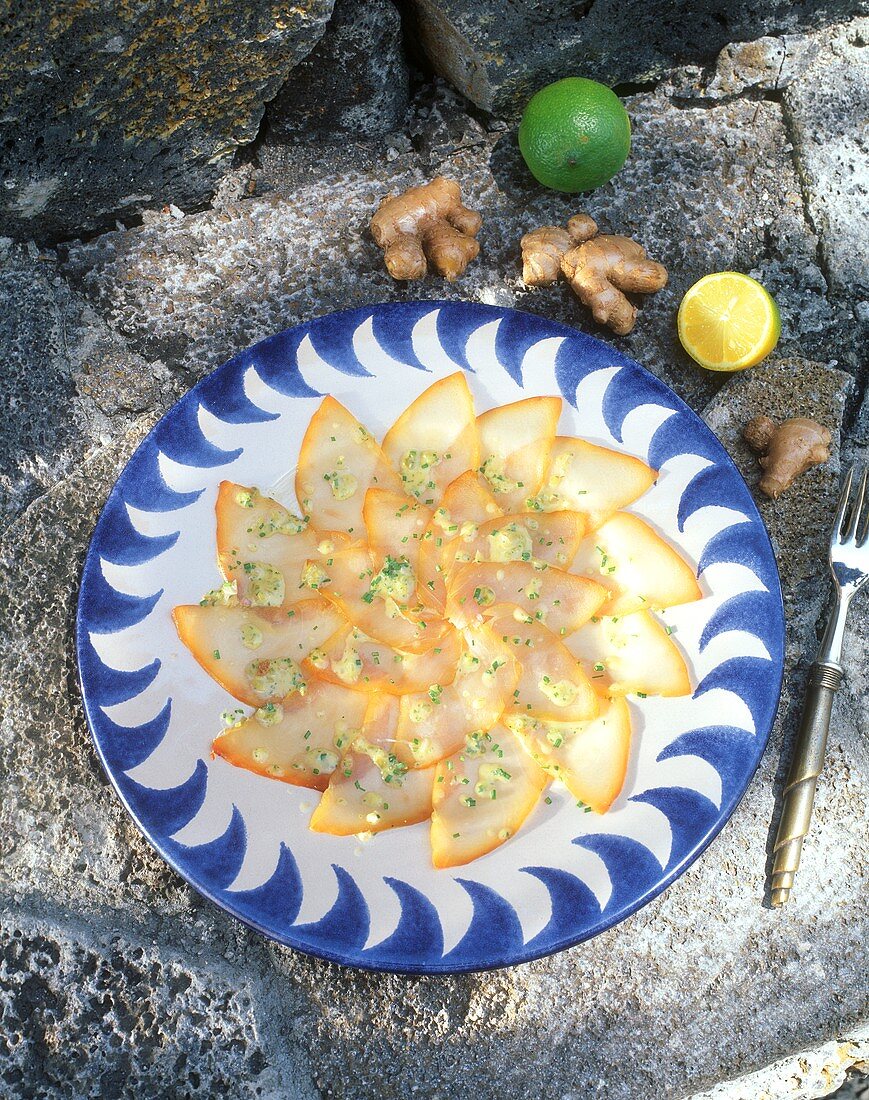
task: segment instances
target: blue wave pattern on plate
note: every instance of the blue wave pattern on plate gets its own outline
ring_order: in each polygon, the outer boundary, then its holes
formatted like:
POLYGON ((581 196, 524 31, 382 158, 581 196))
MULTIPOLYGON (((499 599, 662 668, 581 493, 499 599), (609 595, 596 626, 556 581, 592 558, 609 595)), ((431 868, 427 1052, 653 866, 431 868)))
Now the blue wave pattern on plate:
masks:
POLYGON ((369 307, 331 315, 271 337, 227 362, 197 385, 156 426, 123 471, 98 522, 84 568, 78 618, 78 653, 86 711, 104 765, 128 808, 156 848, 192 885, 235 915, 278 940, 342 963, 412 972, 475 970, 527 960, 573 944, 612 926, 661 891, 705 848, 732 812, 758 765, 775 712, 782 659, 783 627, 779 583, 768 539, 748 492, 717 440, 681 401, 648 372, 600 341, 534 316, 488 306, 426 302, 369 307), (255 424, 275 418, 245 396, 245 374, 252 365, 265 384, 286 397, 318 396, 299 371, 298 357, 304 344, 334 371, 363 380, 371 374, 353 338, 366 324, 383 354, 413 370, 428 370, 414 339, 414 327, 432 318, 440 355, 460 368, 472 371, 471 340, 488 340, 496 363, 521 387, 525 354, 542 340, 554 340, 554 377, 565 399, 575 404, 578 383, 601 368, 617 368, 603 397, 602 414, 613 436, 620 441, 625 420, 638 405, 657 405, 669 414, 652 436, 646 457, 654 467, 687 453, 709 461, 684 487, 677 514, 680 531, 700 509, 718 505, 741 512, 746 521, 724 527, 705 544, 698 568, 700 574, 719 563, 736 563, 750 570, 764 588, 727 599, 710 617, 700 641, 701 652, 728 630, 749 631, 763 643, 770 658, 730 657, 710 669, 696 688, 695 698, 719 688, 739 695, 755 721, 755 734, 734 726, 705 724, 683 733, 659 753, 659 762, 693 754, 714 767, 723 784, 720 808, 696 790, 666 785, 632 796, 667 816, 673 840, 664 870, 648 849, 630 837, 596 834, 577 836, 573 843, 597 854, 608 870, 613 890, 603 906, 580 877, 546 865, 521 867, 547 889, 553 907, 547 924, 525 943, 518 915, 497 890, 473 879, 472 866, 459 881, 469 898, 474 914, 458 943, 446 952, 437 909, 423 892, 398 878, 383 878, 401 908, 397 925, 384 941, 365 949, 371 918, 364 895, 347 869, 333 864, 338 892, 331 909, 316 923, 296 924, 304 889, 296 858, 283 842, 272 878, 254 890, 228 890, 243 861, 248 841, 243 816, 235 806, 224 834, 204 845, 187 846, 172 837, 199 812, 207 793, 208 767, 201 759, 183 783, 163 791, 142 786, 126 774, 158 748, 170 724, 171 698, 149 722, 130 728, 119 725, 102 710, 148 690, 160 670, 159 659, 131 671, 117 671, 102 662, 90 636, 118 631, 149 616, 161 593, 135 597, 112 588, 100 561, 135 567, 172 548, 183 523, 183 510, 201 494, 172 490, 161 472, 161 457, 189 467, 212 468, 231 462, 240 450, 226 450, 207 439, 199 423, 199 408, 226 424, 255 424), (129 508, 162 514, 169 529, 177 512, 178 531, 144 536, 131 522, 129 508))

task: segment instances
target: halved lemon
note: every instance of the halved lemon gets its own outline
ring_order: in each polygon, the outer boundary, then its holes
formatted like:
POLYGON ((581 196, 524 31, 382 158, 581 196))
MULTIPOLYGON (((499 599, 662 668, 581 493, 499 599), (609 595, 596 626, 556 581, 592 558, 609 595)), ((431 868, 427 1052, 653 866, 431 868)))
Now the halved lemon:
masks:
POLYGON ((774 299, 756 280, 738 272, 726 271, 704 276, 685 293, 679 308, 677 322, 679 339, 686 352, 700 365, 707 369, 718 371, 738 371, 754 366, 766 357, 776 347, 780 334, 780 314, 774 299))

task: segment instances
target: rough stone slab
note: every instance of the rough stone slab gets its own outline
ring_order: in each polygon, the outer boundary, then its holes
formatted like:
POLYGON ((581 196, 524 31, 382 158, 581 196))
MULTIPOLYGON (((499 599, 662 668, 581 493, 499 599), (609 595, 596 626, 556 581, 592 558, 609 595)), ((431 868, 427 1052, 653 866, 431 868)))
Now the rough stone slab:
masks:
POLYGON ((844 1084, 837 1095, 837 1100, 865 1100, 869 1094, 869 1062, 865 1059, 853 1067, 847 1076, 844 1084))
POLYGON ((67 249, 65 270, 105 317, 142 354, 181 367, 188 378, 196 377, 256 340, 330 310, 384 300, 428 298, 469 299, 527 309, 598 334, 630 353, 700 408, 723 380, 696 367, 679 347, 674 324, 678 302, 688 286, 710 270, 734 268, 755 274, 776 295, 784 318, 782 348, 812 353, 814 345, 856 371, 858 334, 851 305, 828 300, 825 280, 815 262, 816 240, 806 224, 778 104, 736 101, 707 108, 677 106, 660 93, 627 100, 635 128, 633 154, 616 179, 581 201, 540 188, 524 168, 513 133, 488 131, 467 115, 455 98, 442 90, 417 102, 409 132, 411 148, 389 138, 380 146, 349 144, 341 149, 263 146, 259 184, 274 192, 211 212, 107 235, 67 249), (634 333, 622 340, 597 327, 567 286, 530 291, 522 285, 518 242, 524 231, 542 224, 563 223, 582 206, 607 229, 636 236, 671 272, 668 288, 644 302, 634 333), (428 179, 438 171, 460 180, 467 203, 484 213, 480 257, 454 286, 434 277, 415 284, 396 284, 388 275, 366 226, 382 195, 428 179))
POLYGON ((840 28, 834 28, 810 69, 785 92, 784 103, 793 136, 795 152, 813 224, 820 235, 828 278, 838 291, 865 298, 869 297, 869 231, 867 227, 869 204, 869 124, 866 113, 869 91, 869 19, 860 19, 840 28))
POLYGON ((834 1041, 795 1057, 781 1060, 749 1076, 721 1084, 708 1091, 694 1095, 690 1100, 814 1100, 818 1097, 835 1095, 836 1100, 858 1100, 869 1091, 869 1077, 847 1077, 848 1071, 859 1064, 869 1063, 869 1027, 859 1027, 834 1041))
POLYGON ((272 133, 282 139, 345 142, 347 134, 356 137, 373 136, 397 129, 404 120, 409 101, 409 71, 404 57, 400 14, 390 0, 367 0, 363 5, 354 0, 337 0, 331 19, 322 38, 312 52, 295 69, 274 100, 267 106, 266 119, 272 133))
POLYGON ((31 500, 64 475, 91 450, 122 432, 140 414, 173 398, 169 373, 159 364, 150 364, 129 350, 88 304, 74 295, 59 274, 54 255, 9 246, 0 253, 0 349, 2 353, 5 412, 0 442, 0 530, 31 500))
POLYGON ((705 93, 716 99, 739 93, 750 88, 766 91, 777 91, 787 87, 803 74, 817 56, 820 49, 817 38, 807 35, 788 35, 776 37, 765 36, 751 43, 733 43, 723 49, 716 62, 715 73, 705 93))
POLYGON ((291 1100, 314 1100, 316 1093, 305 1078, 287 1073, 295 1060, 284 1056, 280 1061, 264 1047, 261 1020, 264 1008, 250 979, 228 967, 190 957, 188 952, 158 947, 114 931, 94 927, 89 921, 62 923, 7 913, 0 921, 0 1012, 4 1025, 0 1041, 0 1079, 5 1097, 85 1098, 150 1100, 165 1097, 192 1098, 281 1096, 291 1100))
POLYGON ((521 4, 504 4, 494 0, 414 0, 421 42, 434 68, 477 106, 498 113, 520 110, 538 88, 562 76, 583 75, 610 85, 659 78, 669 67, 688 61, 710 62, 727 43, 755 39, 768 34, 797 31, 846 18, 865 8, 863 4, 839 0, 823 5, 785 0, 767 0, 762 4, 717 1, 700 6, 687 0, 594 0, 568 6, 558 0, 536 0, 521 4))
POLYGON ((704 419, 722 440, 754 494, 778 557, 783 589, 799 601, 793 606, 786 605, 786 618, 793 626, 802 600, 825 572, 825 551, 839 493, 841 436, 840 429, 848 402, 856 389, 852 378, 844 372, 802 358, 781 358, 776 355, 756 368, 734 375, 704 412, 704 419), (811 417, 833 433, 832 462, 806 472, 775 502, 756 489, 763 472, 755 455, 741 437, 744 426, 756 415, 767 415, 777 422, 792 417, 811 417))
POLYGON ((118 443, 97 452, 64 481, 38 499, 11 525, 0 544, 4 629, 0 638, 3 710, 0 720, 0 773, 4 798, 0 804, 0 891, 7 899, 33 891, 73 904, 84 897, 110 905, 152 907, 160 898, 162 910, 190 910, 192 894, 142 840, 108 783, 97 758, 84 720, 77 680, 74 627, 75 606, 84 553, 99 512, 113 481, 154 418, 140 420, 118 443))
POLYGON ((752 42, 737 42, 729 44, 722 49, 712 67, 685 66, 668 75, 667 83, 677 95, 692 98, 716 100, 742 94, 749 90, 757 92, 778 92, 789 86, 806 71, 819 55, 821 44, 817 35, 805 34, 763 36, 752 42))
POLYGON ((167 6, 114 0, 58 5, 48 0, 36 0, 28 5, 14 5, 6 19, 0 54, 0 145, 4 149, 0 174, 0 233, 46 241, 109 226, 116 217, 132 217, 149 206, 175 203, 183 208, 206 201, 237 147, 255 137, 265 103, 274 96, 294 64, 308 53, 322 33, 334 0, 302 0, 295 4, 241 0, 210 0, 167 6))

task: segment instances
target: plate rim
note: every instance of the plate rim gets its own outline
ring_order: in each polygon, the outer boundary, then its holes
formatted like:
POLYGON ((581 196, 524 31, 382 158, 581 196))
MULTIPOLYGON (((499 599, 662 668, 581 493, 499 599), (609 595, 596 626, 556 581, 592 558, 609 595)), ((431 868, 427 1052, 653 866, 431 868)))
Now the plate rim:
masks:
POLYGON ((785 662, 786 620, 778 563, 771 538, 746 481, 717 435, 694 409, 662 379, 624 352, 596 336, 572 326, 526 310, 471 300, 418 299, 368 303, 322 313, 269 335, 245 347, 205 373, 158 418, 126 460, 103 503, 91 533, 80 571, 75 620, 77 679, 88 730, 101 765, 120 802, 148 844, 177 875, 207 901, 271 941, 321 960, 364 971, 412 976, 482 973, 528 963, 567 950, 618 926, 663 893, 702 856, 723 831, 750 788, 765 753, 780 707, 785 662), (518 313, 556 334, 592 341, 618 357, 620 366, 628 365, 665 390, 679 413, 687 413, 713 440, 730 471, 746 486, 752 526, 761 532, 775 584, 770 592, 778 618, 776 635, 783 656, 775 671, 775 703, 768 718, 754 734, 755 759, 740 789, 722 803, 707 834, 647 890, 607 917, 603 912, 591 926, 538 949, 514 951, 508 958, 499 958, 484 965, 456 962, 440 965, 435 961, 400 965, 361 959, 350 953, 296 941, 234 908, 231 903, 188 873, 136 813, 108 761, 98 737, 83 672, 83 650, 86 627, 86 577, 98 556, 95 545, 103 517, 118 496, 128 471, 165 422, 175 417, 180 406, 192 398, 212 377, 259 346, 315 324, 325 318, 347 317, 356 314, 365 319, 381 311, 413 310, 423 305, 433 310, 470 308, 492 313, 492 319, 518 313))

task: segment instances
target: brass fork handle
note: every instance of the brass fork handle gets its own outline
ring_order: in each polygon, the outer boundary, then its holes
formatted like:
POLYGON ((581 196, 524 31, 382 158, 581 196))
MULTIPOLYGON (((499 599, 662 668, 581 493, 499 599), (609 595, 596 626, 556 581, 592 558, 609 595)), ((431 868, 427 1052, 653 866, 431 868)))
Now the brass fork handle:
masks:
POLYGON ((842 668, 836 663, 816 662, 811 668, 802 715, 783 798, 782 812, 774 847, 770 902, 774 906, 781 906, 788 898, 800 860, 803 840, 809 829, 817 780, 822 769, 834 696, 841 684, 842 668))

